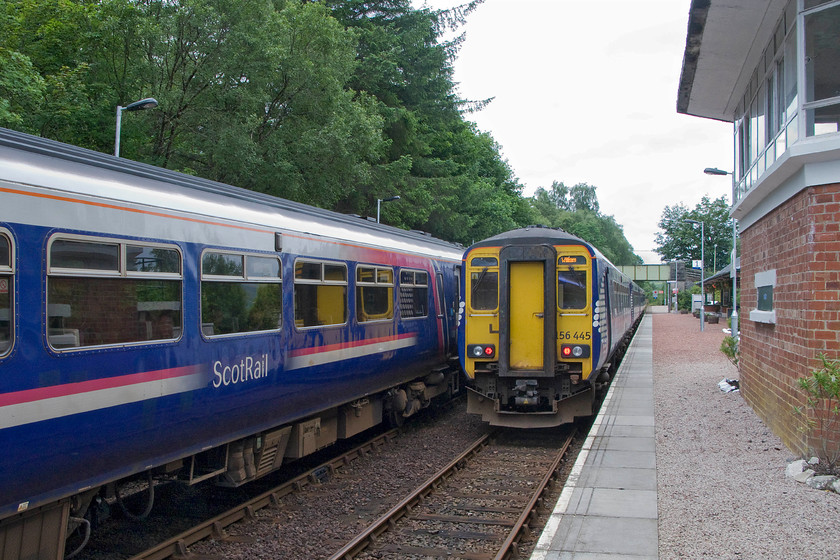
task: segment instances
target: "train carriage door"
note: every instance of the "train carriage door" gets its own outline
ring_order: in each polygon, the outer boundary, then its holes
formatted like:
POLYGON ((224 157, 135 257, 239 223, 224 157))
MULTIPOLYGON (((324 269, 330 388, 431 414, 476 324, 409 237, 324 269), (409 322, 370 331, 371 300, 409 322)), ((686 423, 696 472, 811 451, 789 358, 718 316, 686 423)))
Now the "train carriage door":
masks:
POLYGON ((544 375, 553 375, 556 358, 555 338, 556 318, 553 307, 556 294, 554 275, 556 252, 553 247, 545 245, 532 246, 512 246, 503 248, 500 253, 502 285, 508 288, 501 291, 500 314, 500 338, 499 359, 500 375, 516 376, 527 372, 530 376, 542 371, 544 375), (545 302, 552 302, 547 311, 545 302))

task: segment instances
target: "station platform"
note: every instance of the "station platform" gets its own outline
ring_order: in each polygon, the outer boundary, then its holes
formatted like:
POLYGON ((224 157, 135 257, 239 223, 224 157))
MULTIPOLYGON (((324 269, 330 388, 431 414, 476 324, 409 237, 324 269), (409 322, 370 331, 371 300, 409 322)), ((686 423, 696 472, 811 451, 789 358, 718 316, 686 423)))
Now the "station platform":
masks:
POLYGON ((646 313, 626 354, 555 507, 531 556, 531 560, 645 560, 658 559, 658 525, 653 382, 652 315, 646 313))

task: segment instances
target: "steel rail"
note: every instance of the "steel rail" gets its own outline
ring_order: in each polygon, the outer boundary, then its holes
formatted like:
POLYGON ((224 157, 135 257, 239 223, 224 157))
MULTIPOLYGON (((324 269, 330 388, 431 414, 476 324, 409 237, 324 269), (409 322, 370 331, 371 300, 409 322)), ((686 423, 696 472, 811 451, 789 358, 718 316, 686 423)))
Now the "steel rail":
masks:
POLYGON ((517 557, 520 551, 518 549, 519 536, 525 529, 530 530, 528 523, 537 507, 540 505, 543 495, 556 476, 559 465, 568 450, 576 435, 576 430, 573 430, 568 436, 562 447, 558 452, 554 460, 523 511, 510 531, 501 548, 494 558, 494 560, 504 560, 511 557, 517 557))
POLYGON ((462 463, 480 451, 488 442, 494 434, 486 434, 477 440, 465 451, 435 474, 409 495, 382 516, 340 550, 331 556, 329 560, 351 560, 371 544, 381 534, 395 525, 397 521, 410 512, 414 506, 437 487, 444 480, 459 470, 462 463))
POLYGON ((188 556, 188 547, 209 537, 222 538, 226 536, 225 529, 234 523, 246 518, 254 518, 258 510, 278 503, 279 499, 293 492, 298 491, 316 480, 316 473, 325 469, 332 473, 364 454, 375 450, 383 445, 398 433, 399 429, 392 429, 363 444, 300 475, 291 480, 192 528, 187 530, 156 546, 130 558, 129 560, 164 560, 170 558, 188 556))

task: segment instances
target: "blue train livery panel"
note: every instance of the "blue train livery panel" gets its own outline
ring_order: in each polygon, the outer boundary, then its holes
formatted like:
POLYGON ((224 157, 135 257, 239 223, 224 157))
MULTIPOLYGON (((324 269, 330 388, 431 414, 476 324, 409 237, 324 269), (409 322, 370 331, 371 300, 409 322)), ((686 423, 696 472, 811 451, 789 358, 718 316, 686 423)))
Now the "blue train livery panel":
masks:
POLYGON ((468 382, 468 410, 494 425, 528 428, 554 426, 573 421, 577 417, 591 415, 596 399, 607 385, 613 372, 615 359, 626 345, 643 312, 645 303, 643 291, 616 268, 590 244, 561 230, 539 227, 530 227, 504 233, 474 244, 464 253, 463 299, 460 303, 458 337, 459 357, 468 382))
POLYGON ((45 557, 62 557, 66 527, 86 526, 89 505, 120 481, 138 475, 170 478, 190 484, 209 479, 228 486, 240 485, 342 438, 349 437, 388 418, 397 423, 429 404, 433 397, 458 389, 459 371, 449 360, 455 354, 456 318, 462 249, 421 233, 405 231, 41 139, 0 129, 0 447, 0 539, 33 538, 25 532, 40 525, 45 557))

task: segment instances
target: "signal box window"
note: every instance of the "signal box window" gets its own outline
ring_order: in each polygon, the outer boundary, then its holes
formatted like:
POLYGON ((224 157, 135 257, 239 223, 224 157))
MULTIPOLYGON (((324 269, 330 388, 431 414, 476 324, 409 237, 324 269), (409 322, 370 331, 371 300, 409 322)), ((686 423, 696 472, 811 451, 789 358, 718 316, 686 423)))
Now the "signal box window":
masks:
POLYGON ((754 283, 757 293, 757 308, 750 310, 750 320, 763 323, 774 324, 776 321, 776 313, 773 299, 776 282, 776 269, 756 273, 754 283))
POLYGON ((280 260, 274 256, 208 251, 202 257, 201 308, 202 333, 207 336, 278 330, 282 324, 282 280, 280 260))
POLYGON ((176 247, 156 244, 142 244, 113 240, 56 237, 51 240, 48 253, 47 306, 47 337, 51 348, 60 349, 178 339, 182 329, 182 268, 180 251, 176 247))
POLYGON ((356 316, 359 323, 380 320, 391 320, 394 314, 393 301, 394 276, 393 269, 369 266, 359 266, 357 270, 356 287, 356 316))
POLYGON ((399 290, 400 306, 400 314, 402 318, 409 318, 426 317, 428 314, 428 275, 426 271, 404 270, 400 270, 400 286, 399 290))
POLYGON ((310 327, 328 325, 337 325, 345 323, 347 319, 347 270, 345 265, 322 262, 306 261, 295 261, 295 272, 294 298, 295 306, 295 323, 297 327, 310 327))
POLYGON ((12 303, 14 272, 13 265, 14 259, 10 238, 5 232, 0 232, 0 356, 7 354, 12 347, 14 328, 14 316, 12 303))
POLYGON ((586 307, 586 284, 587 274, 585 270, 570 270, 558 270, 558 283, 557 287, 558 303, 559 309, 582 309, 586 307))

